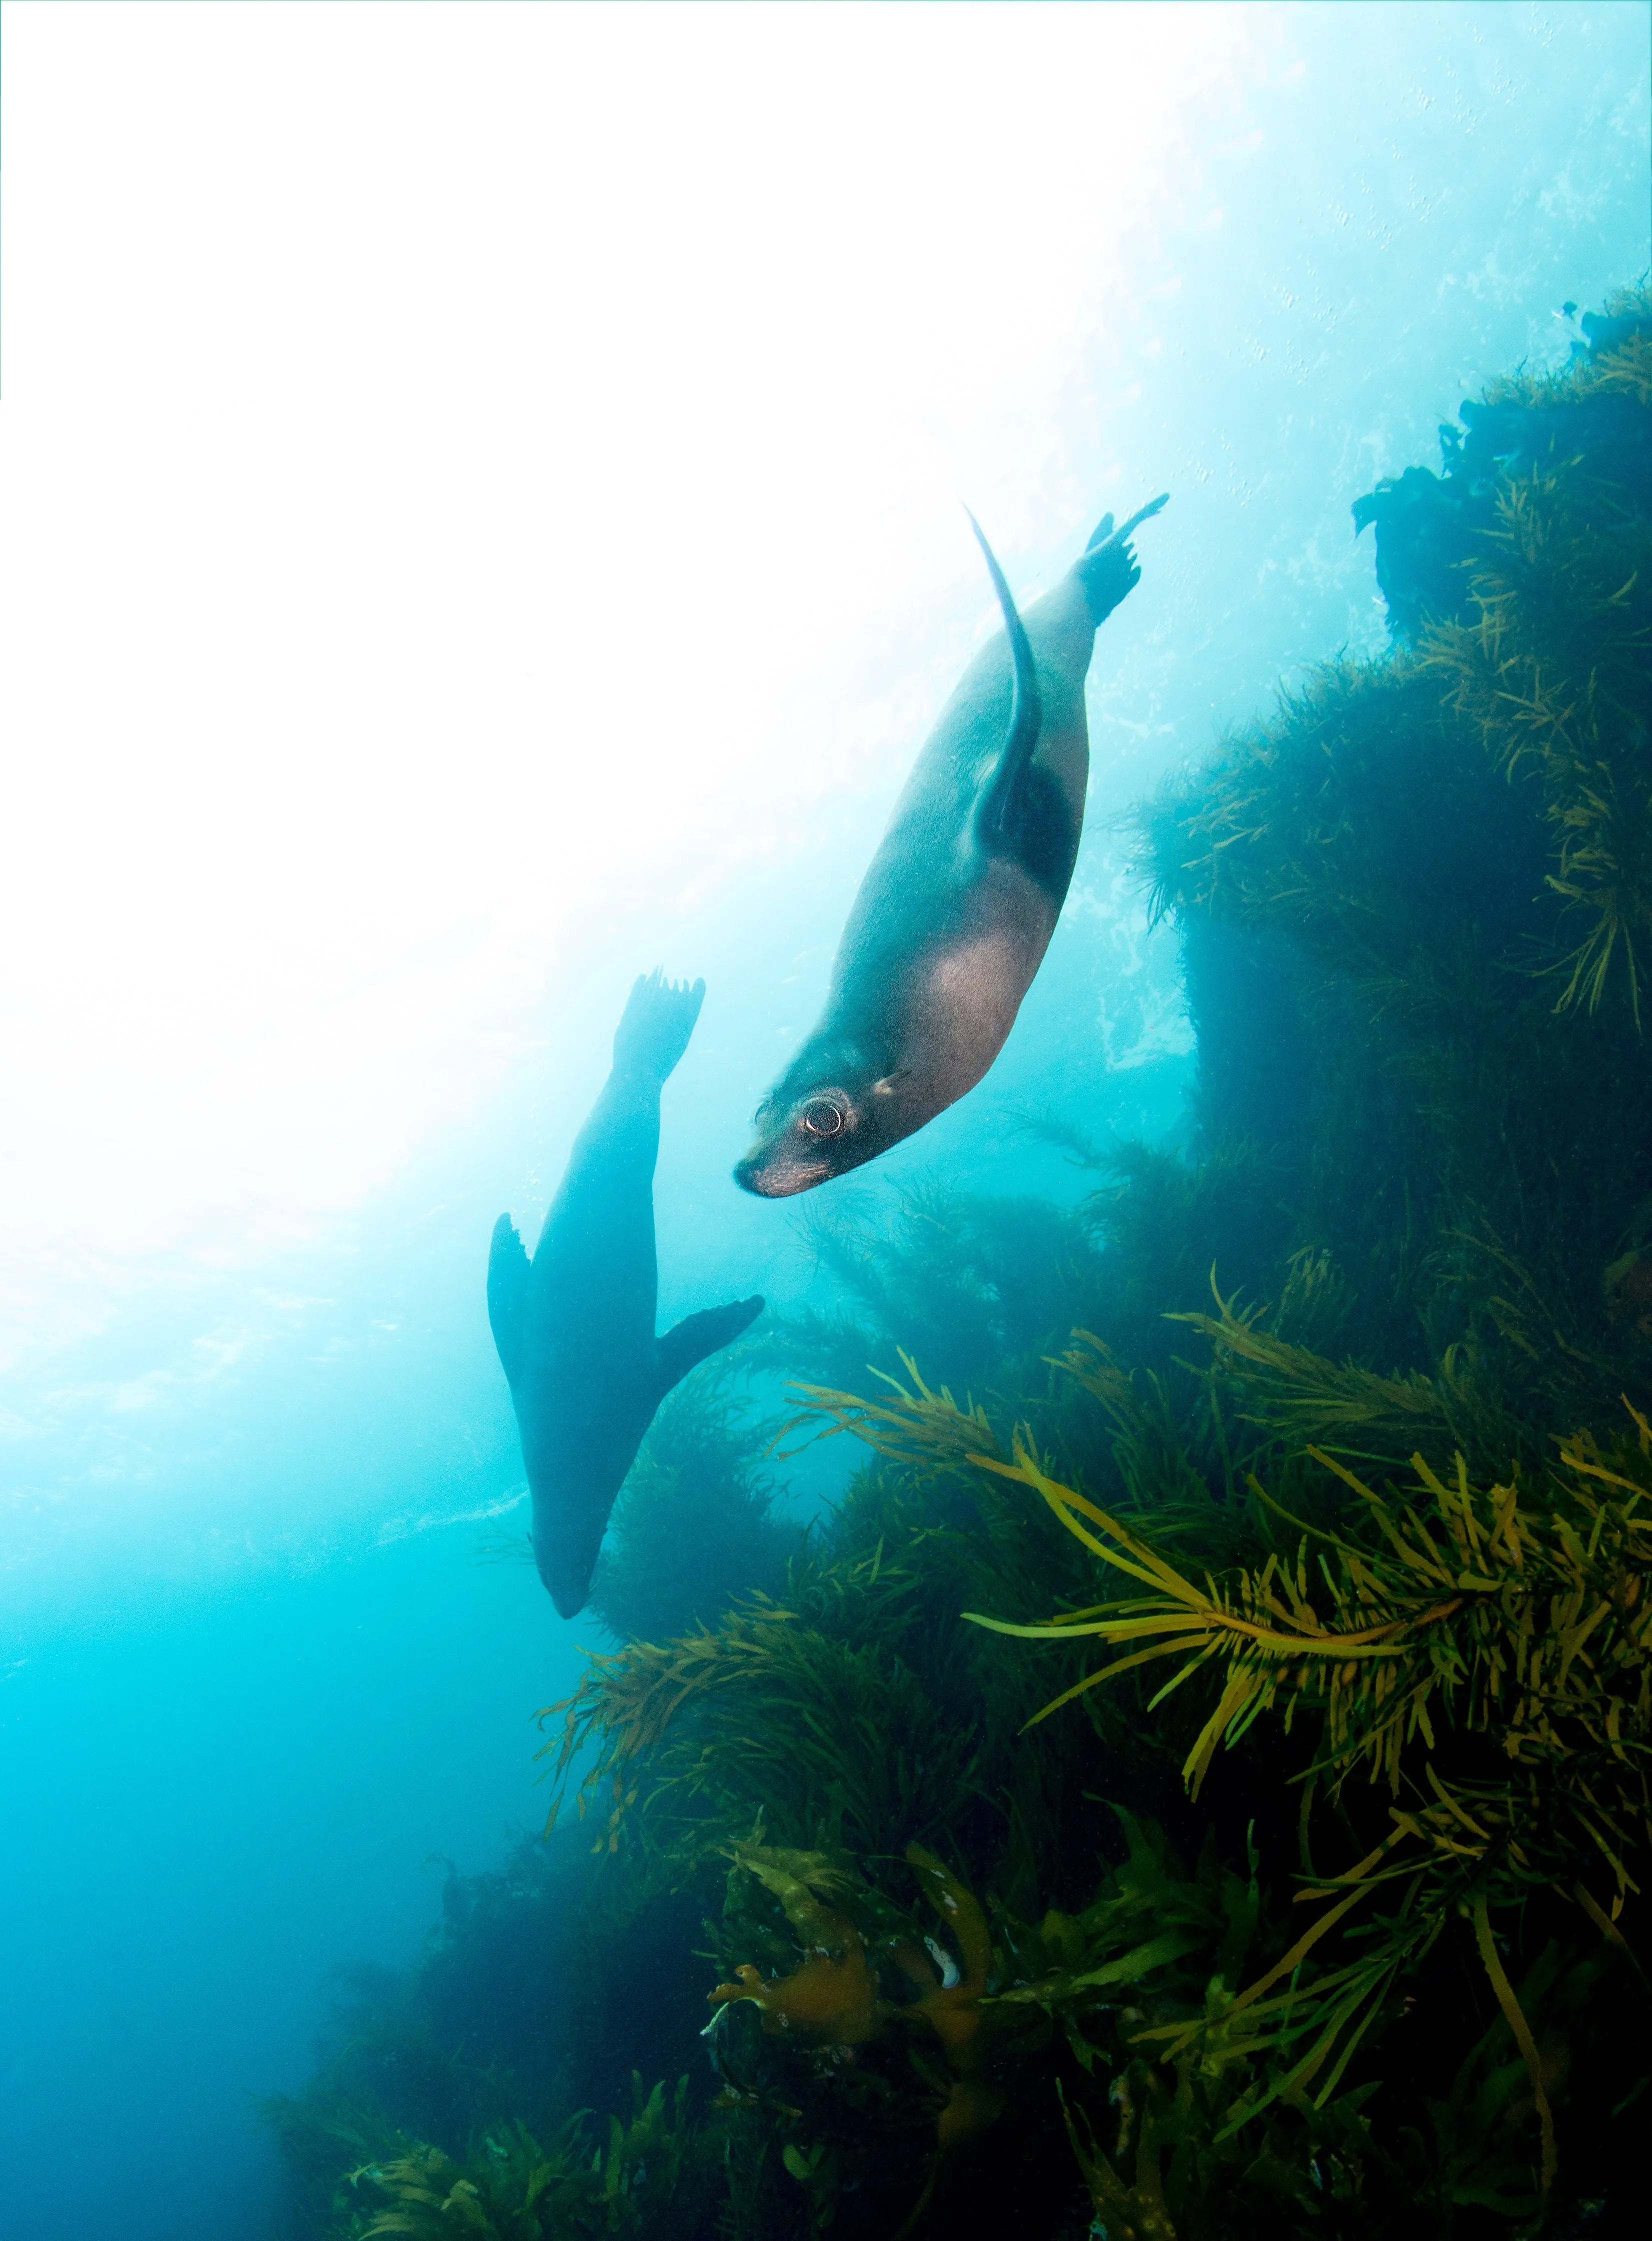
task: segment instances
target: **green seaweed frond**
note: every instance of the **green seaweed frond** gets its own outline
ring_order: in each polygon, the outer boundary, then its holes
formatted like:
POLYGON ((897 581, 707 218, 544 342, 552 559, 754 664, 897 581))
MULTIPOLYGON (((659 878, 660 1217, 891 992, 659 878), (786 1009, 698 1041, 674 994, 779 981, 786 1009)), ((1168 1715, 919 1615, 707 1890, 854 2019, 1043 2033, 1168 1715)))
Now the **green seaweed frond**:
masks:
POLYGON ((1260 1308, 1242 1309, 1216 1291, 1217 1315, 1180 1312, 1169 1319, 1196 1328, 1211 1341, 1217 1363, 1243 1392, 1245 1420, 1305 1446, 1313 1442, 1342 1449, 1355 1437, 1367 1448, 1374 1441, 1406 1455, 1416 1442, 1444 1429, 1450 1417, 1449 1400, 1439 1383, 1414 1371, 1382 1377, 1351 1361, 1338 1366, 1261 1327, 1260 1308))
POLYGON ((415 2241, 445 2241, 456 2234, 483 2241, 594 2241, 599 2236, 656 2237, 690 2231, 708 2195, 711 2169, 704 2142, 687 2116, 687 2077, 680 2078, 669 2099, 662 2082, 647 2090, 633 2072, 632 2117, 610 2118, 605 2138, 592 2150, 584 2117, 576 2117, 545 2147, 520 2120, 488 2134, 462 2163, 426 2144, 404 2144, 403 2153, 363 2165, 350 2175, 350 2184, 376 2204, 360 2231, 364 2241, 399 2235, 415 2241))
POLYGON ((946 1386, 935 1393, 926 1384, 913 1358, 902 1350, 899 1357, 910 1381, 910 1388, 873 1367, 871 1374, 889 1388, 888 1396, 874 1401, 828 1388, 800 1383, 793 1387, 808 1406, 784 1425, 776 1441, 827 1417, 833 1428, 813 1436, 830 1438, 848 1431, 887 1460, 943 1473, 967 1463, 976 1449, 997 1453, 997 1440, 983 1408, 969 1395, 960 1407, 946 1386))
MULTIPOLYGON (((1143 1535, 1046 1475, 1022 1445, 1010 1463, 983 1458, 981 1467, 1032 1487, 1100 1562, 1135 1584, 1136 1593, 1033 1626, 966 1612, 973 1622, 1025 1640, 1090 1638, 1121 1653, 1045 1707, 1043 1718, 1090 1688, 1161 1658, 1178 1661, 1154 1704, 1201 1676, 1215 1700, 1187 1755, 1182 1775, 1196 1796, 1218 1749, 1238 1743, 1263 1713, 1318 1723, 1320 1749, 1298 1779, 1324 1780, 1333 1797, 1355 1773, 1389 1791, 1388 1830, 1359 1863, 1302 1891, 1324 1907, 1288 1952, 1223 2011, 1223 2030, 1247 2009, 1247 2030, 1281 2046, 1311 2030, 1314 2044, 1285 2083, 1301 2090, 1338 2049, 1333 2086, 1401 1970, 1414 1968, 1454 1911, 1472 1917, 1482 1962, 1528 2067, 1543 2131, 1543 2189, 1556 2168, 1553 2127, 1537 2050, 1496 1955, 1488 1910, 1569 1881, 1593 1919, 1602 1909, 1575 1871, 1580 1857, 1606 1870, 1615 1913, 1633 1893, 1652 1832, 1652 1431, 1636 1414, 1638 1448, 1606 1458, 1587 1436, 1565 1445, 1545 1487, 1524 1500, 1517 1482, 1476 1488, 1462 1466, 1442 1478, 1416 1455, 1412 1493, 1378 1492, 1321 1449, 1309 1451, 1358 1497, 1348 1538, 1303 1535, 1294 1559, 1197 1582, 1165 1559, 1143 1535), (1365 1951, 1304 1990, 1276 1990, 1348 1917, 1395 1883, 1416 1887, 1395 1913, 1368 1925, 1365 1951)), ((1171 2056, 1201 2040, 1204 2023, 1160 2032, 1171 2056)))
POLYGON ((635 1643, 613 1656, 592 1658, 577 1691, 538 1716, 553 1732, 545 1749, 560 1787, 579 1771, 575 1794, 579 1817, 606 1801, 594 1849, 617 1851, 628 1816, 639 1808, 654 1842, 680 1859, 684 1873, 726 1844, 721 1830, 750 1823, 754 1811, 821 1850, 861 1856, 893 1849, 896 1838, 943 1830, 969 1792, 978 1740, 941 1722, 918 1676, 873 1627, 864 1639, 846 1639, 831 1627, 830 1596, 853 1593, 853 1614, 864 1622, 883 1604, 892 1612, 913 1592, 911 1569, 877 1549, 819 1588, 810 1617, 753 1598, 712 1628, 663 1645, 635 1643))

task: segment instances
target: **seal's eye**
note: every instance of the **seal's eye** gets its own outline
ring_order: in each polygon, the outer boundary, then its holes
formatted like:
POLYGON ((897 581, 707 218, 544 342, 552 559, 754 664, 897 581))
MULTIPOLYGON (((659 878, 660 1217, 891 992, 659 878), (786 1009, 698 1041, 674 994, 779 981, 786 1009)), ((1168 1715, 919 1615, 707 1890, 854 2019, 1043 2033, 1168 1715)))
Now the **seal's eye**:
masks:
POLYGON ((844 1114, 836 1104, 827 1100, 820 1099, 811 1101, 805 1108, 802 1116, 802 1124, 806 1131, 814 1136, 831 1137, 840 1132, 844 1125, 844 1114))

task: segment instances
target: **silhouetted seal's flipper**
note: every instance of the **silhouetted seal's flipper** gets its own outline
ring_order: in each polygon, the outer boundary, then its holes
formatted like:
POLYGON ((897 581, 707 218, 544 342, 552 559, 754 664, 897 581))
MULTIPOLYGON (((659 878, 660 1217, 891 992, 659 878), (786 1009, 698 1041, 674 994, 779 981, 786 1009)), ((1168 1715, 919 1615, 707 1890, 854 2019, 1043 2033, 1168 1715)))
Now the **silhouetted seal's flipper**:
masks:
POLYGON ((669 1077, 686 1050, 703 1003, 706 986, 702 979, 686 987, 667 981, 658 968, 652 974, 638 977, 614 1036, 614 1067, 642 1074, 661 1083, 669 1077))
POLYGON ((699 1312, 658 1339, 652 1181, 659 1142, 662 1085, 683 1055, 704 1000, 705 983, 672 984, 658 970, 634 983, 614 1036, 612 1071, 576 1140, 531 1259, 510 1216, 502 1214, 493 1229, 487 1279, 488 1316, 514 1404, 532 1505, 532 1542, 540 1575, 559 1613, 570 1618, 584 1606, 612 1507, 661 1399, 699 1362, 739 1335, 764 1308, 759 1296, 699 1312))
POLYGON ((765 1301, 759 1294, 739 1302, 694 1313, 658 1340, 661 1396, 699 1363, 738 1337, 764 1309, 765 1301))

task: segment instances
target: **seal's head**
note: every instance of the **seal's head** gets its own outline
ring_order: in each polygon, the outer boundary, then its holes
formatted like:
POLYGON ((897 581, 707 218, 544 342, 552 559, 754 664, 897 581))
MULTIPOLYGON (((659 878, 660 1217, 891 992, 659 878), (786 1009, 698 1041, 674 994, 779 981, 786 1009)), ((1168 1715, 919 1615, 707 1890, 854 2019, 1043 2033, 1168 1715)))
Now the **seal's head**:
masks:
POLYGON ((873 1159, 907 1132, 899 1119, 900 1102, 894 1081, 837 1054, 805 1052, 756 1110, 754 1146, 732 1172, 739 1186, 754 1194, 774 1198, 799 1194, 873 1159))

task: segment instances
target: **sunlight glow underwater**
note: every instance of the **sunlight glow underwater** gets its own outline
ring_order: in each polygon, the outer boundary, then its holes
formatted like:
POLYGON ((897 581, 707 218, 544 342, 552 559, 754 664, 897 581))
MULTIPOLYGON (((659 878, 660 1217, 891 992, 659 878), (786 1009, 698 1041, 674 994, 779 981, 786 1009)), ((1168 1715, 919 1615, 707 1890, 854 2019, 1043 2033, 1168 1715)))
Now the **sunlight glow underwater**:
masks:
POLYGON ((818 803, 905 754, 906 705, 951 653, 943 633, 991 623, 957 502, 967 492, 1013 551, 1077 528, 1033 503, 1027 480, 1092 482, 1096 429, 1071 461, 1059 402, 1093 338, 1127 324, 1142 284, 1125 249, 1179 208, 1186 141, 1265 66, 1265 28, 1218 9, 1190 43, 1181 10, 953 17, 944 36, 902 10, 834 24, 811 10, 654 14, 425 10, 287 12, 95 11, 95 32, 20 10, 10 63, 29 94, 14 130, 30 207, 10 248, 13 718, 30 744, 6 887, 9 947, 25 945, 8 1039, 34 1094, 13 1154, 31 1177, 22 1248, 138 1256, 202 1243, 255 1254, 367 1192, 496 1084, 543 1014, 548 963, 595 900, 681 894, 749 855, 798 847, 818 803), (1119 77, 1136 90, 1109 117, 1106 213, 1094 207, 1096 102, 1119 77), (1041 100, 1003 100, 1006 74, 1041 100))

